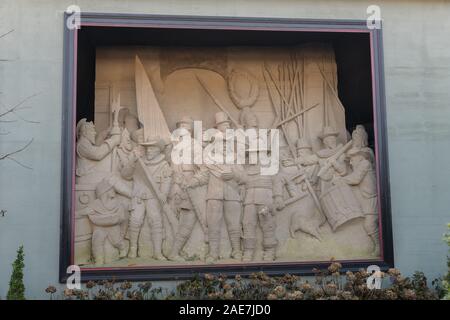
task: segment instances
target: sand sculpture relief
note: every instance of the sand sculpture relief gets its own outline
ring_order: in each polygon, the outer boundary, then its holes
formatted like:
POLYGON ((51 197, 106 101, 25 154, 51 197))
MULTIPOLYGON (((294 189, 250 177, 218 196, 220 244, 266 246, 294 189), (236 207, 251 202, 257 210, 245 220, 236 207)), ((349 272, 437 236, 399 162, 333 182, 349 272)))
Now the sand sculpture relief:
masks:
POLYGON ((189 48, 101 48, 97 53, 95 120, 82 119, 77 122, 75 213, 75 264, 89 266, 201 265, 208 264, 286 262, 328 260, 331 256, 340 259, 371 259, 380 257, 378 222, 378 202, 374 152, 368 145, 368 136, 364 126, 358 124, 352 132, 346 132, 345 109, 338 97, 336 64, 332 47, 325 45, 308 45, 289 49, 260 48, 193 49, 189 48), (246 140, 242 143, 227 135, 227 129, 256 130, 256 147, 246 140), (222 163, 203 160, 215 157, 223 151, 223 157, 237 158, 238 150, 243 150, 244 163, 222 163), (187 145, 192 155, 190 164, 174 161, 174 154, 187 145), (258 129, 278 129, 279 140, 272 140, 276 135, 264 134, 258 129), (262 169, 275 166, 275 174, 264 174, 262 169), (222 149, 212 148, 220 140, 222 149), (211 128, 215 129, 213 136, 209 134, 211 128))

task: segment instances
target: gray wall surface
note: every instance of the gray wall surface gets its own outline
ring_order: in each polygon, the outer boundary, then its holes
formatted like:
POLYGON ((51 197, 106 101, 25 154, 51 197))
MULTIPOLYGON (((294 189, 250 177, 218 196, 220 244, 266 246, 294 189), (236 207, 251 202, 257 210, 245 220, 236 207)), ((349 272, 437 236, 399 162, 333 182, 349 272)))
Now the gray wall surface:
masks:
MULTIPOLYGON (((6 297, 11 268, 17 248, 23 243, 25 250, 25 283, 27 298, 45 298, 44 289, 50 284, 58 284, 60 213, 60 185, 63 52, 63 13, 71 3, 80 6, 82 11, 185 15, 335 19, 367 19, 366 8, 373 3, 380 6, 383 23, 385 77, 394 245, 396 266, 407 276, 416 270, 423 270, 430 280, 445 273, 447 248, 441 239, 450 218, 450 45, 450 1, 362 1, 234 0, 157 0, 151 1, 129 0, 92 1, 88 0, 1 0, 0 5, 0 34, 14 30, 0 40, 0 111, 35 94, 22 105, 27 108, 9 116, 7 120, 19 120, 11 123, 0 123, 0 134, 11 133, 0 137, 0 155, 24 145, 33 137, 33 143, 15 158, 32 169, 27 169, 10 160, 0 161, 0 208, 8 210, 7 216, 0 218, 0 298, 6 297)), ((154 285, 174 285, 166 282, 154 285)))

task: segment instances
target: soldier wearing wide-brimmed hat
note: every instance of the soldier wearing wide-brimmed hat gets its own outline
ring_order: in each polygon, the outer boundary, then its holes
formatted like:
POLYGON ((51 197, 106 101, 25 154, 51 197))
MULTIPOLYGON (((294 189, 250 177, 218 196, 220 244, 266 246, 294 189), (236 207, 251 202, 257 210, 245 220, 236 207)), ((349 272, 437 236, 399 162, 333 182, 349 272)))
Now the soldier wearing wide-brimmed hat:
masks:
MULTIPOLYGON (((239 165, 233 164, 228 164, 223 161, 216 161, 218 158, 225 159, 224 153, 221 157, 216 158, 216 154, 206 154, 205 156, 210 158, 210 163, 206 164, 191 180, 188 187, 194 188, 203 185, 207 185, 206 204, 206 211, 208 230, 209 253, 206 258, 206 263, 212 263, 218 260, 220 255, 220 249, 222 221, 225 221, 232 249, 232 258, 240 260, 242 256, 241 247, 241 199, 239 191, 239 187, 236 179, 238 172, 239 165)), ((227 114, 223 112, 219 112, 215 114, 215 128, 219 131, 215 137, 214 143, 224 142, 226 130, 231 128, 230 123, 231 122, 227 114)), ((224 149, 214 148, 214 152, 228 151, 224 143, 224 149)))
POLYGON ((243 231, 243 261, 248 262, 255 259, 256 241, 256 231, 259 223, 263 236, 263 260, 272 261, 276 258, 276 249, 278 242, 275 233, 276 228, 275 209, 282 209, 283 205, 282 192, 281 185, 277 175, 261 175, 261 159, 251 159, 252 153, 258 156, 262 153, 270 152, 270 146, 266 143, 259 142, 257 147, 251 146, 246 149, 249 159, 249 163, 245 166, 245 170, 240 177, 240 182, 244 184, 245 188, 244 209, 242 225, 243 231))
MULTIPOLYGON (((176 261, 184 261, 184 258, 180 254, 191 234, 198 219, 195 211, 195 207, 192 202, 191 198, 186 187, 199 170, 198 165, 194 163, 194 159, 192 157, 192 151, 195 151, 195 145, 196 141, 192 138, 192 133, 193 119, 188 116, 184 116, 176 123, 177 129, 185 129, 185 132, 179 132, 183 140, 182 148, 189 144, 190 146, 191 155, 189 163, 177 163, 174 160, 172 164, 173 174, 173 183, 170 194, 170 197, 174 204, 175 208, 179 214, 179 223, 171 251, 168 257, 169 260, 176 261)), ((180 151, 185 152, 189 150, 184 149, 178 150, 177 143, 175 143, 174 148, 175 153, 180 151)), ((204 221, 200 222, 204 225, 206 225, 204 221)), ((199 144, 199 150, 202 150, 199 144)))
POLYGON ((353 192, 361 205, 365 219, 364 228, 367 234, 370 238, 373 244, 373 254, 377 256, 379 255, 379 238, 378 223, 377 200, 376 174, 371 160, 372 154, 369 148, 364 148, 353 147, 347 153, 347 155, 350 159, 350 165, 352 169, 351 173, 342 178, 342 181, 353 187, 353 192))
MULTIPOLYGON (((139 233, 143 223, 146 213, 150 225, 153 248, 153 257, 158 260, 166 260, 162 253, 163 227, 162 223, 163 219, 161 203, 158 198, 154 193, 153 188, 149 185, 144 173, 138 170, 135 162, 128 164, 122 171, 123 177, 134 180, 132 195, 132 209, 130 217, 129 226, 130 249, 128 255, 131 258, 135 258, 138 254, 138 243, 139 233)), ((164 141, 159 137, 155 137, 139 143, 145 148, 145 153, 142 158, 142 162, 145 166, 146 172, 150 175, 163 199, 167 199, 171 185, 172 175, 172 171, 167 161, 163 152, 165 147, 164 141)))
MULTIPOLYGON (((342 144, 337 142, 337 137, 339 134, 337 130, 330 126, 325 126, 323 130, 319 137, 323 141, 324 148, 318 151, 317 155, 319 159, 319 163, 321 167, 325 166, 329 158, 338 152, 343 146, 342 144)), ((326 171, 321 174, 320 179, 320 186, 321 194, 328 190, 331 186, 332 182, 335 178, 343 176, 346 174, 347 168, 345 161, 346 157, 344 153, 337 158, 331 161, 331 165, 326 171)))

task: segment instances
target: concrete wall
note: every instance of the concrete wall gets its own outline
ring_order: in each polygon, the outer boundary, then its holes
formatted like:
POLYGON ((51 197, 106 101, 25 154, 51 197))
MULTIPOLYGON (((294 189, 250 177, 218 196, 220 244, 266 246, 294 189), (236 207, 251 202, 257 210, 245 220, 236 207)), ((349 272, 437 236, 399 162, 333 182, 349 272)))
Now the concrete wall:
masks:
POLYGON ((5 297, 15 251, 20 244, 24 244, 26 256, 25 280, 28 298, 46 297, 43 291, 48 284, 56 284, 58 279, 60 203, 60 166, 63 23, 63 11, 71 4, 78 4, 83 11, 224 16, 365 19, 367 6, 376 2, 380 6, 384 25, 384 48, 392 206, 396 266, 407 275, 416 270, 423 270, 431 279, 444 273, 447 249, 441 240, 446 223, 450 221, 450 108, 450 38, 449 1, 341 1, 257 0, 251 1, 223 0, 161 0, 153 1, 131 0, 92 1, 88 0, 1 0, 0 5, 0 34, 13 29, 12 33, 0 39, 0 59, 10 59, 0 62, 0 108, 15 104, 27 97, 37 93, 23 105, 30 108, 20 111, 18 115, 36 123, 25 122, 14 115, 7 119, 19 121, 12 123, 0 123, 1 132, 10 131, 10 135, 0 137, 0 155, 35 138, 32 145, 16 158, 33 169, 28 170, 9 160, 0 161, 0 207, 8 210, 7 216, 0 218, 0 296, 5 297))

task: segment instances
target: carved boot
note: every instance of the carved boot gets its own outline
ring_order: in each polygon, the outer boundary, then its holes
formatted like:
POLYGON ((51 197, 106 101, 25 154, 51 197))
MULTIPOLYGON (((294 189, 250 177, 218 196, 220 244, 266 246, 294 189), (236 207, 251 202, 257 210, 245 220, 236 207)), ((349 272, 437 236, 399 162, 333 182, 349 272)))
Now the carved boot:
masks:
POLYGON ((94 259, 95 265, 97 266, 102 265, 105 263, 104 258, 104 250, 103 245, 100 245, 92 247, 92 251, 94 259))
POLYGON ((219 257, 219 253, 220 239, 216 238, 211 238, 210 236, 209 241, 209 252, 206 258, 206 263, 209 264, 215 263, 218 259, 219 257))
POLYGON ((231 257, 234 259, 240 260, 242 259, 241 242, 241 234, 240 230, 231 230, 233 231, 229 231, 229 235, 232 249, 231 257))
POLYGON ((119 258, 121 259, 126 257, 128 253, 128 251, 124 242, 123 240, 120 245, 119 243, 118 250, 119 248, 119 258))
POLYGON ((153 255, 154 259, 163 261, 164 260, 168 260, 163 256, 162 251, 162 242, 163 234, 162 225, 154 225, 156 226, 152 226, 151 230, 152 234, 153 250, 153 255))
POLYGON ((263 258, 264 261, 274 261, 276 257, 276 251, 275 247, 271 247, 273 248, 266 248, 264 249, 263 258))
POLYGON ((137 257, 138 242, 139 234, 139 228, 129 226, 129 232, 130 246, 128 254, 128 258, 132 258, 132 259, 137 257))
POLYGON ((263 260, 267 261, 271 261, 275 260, 276 247, 278 243, 275 233, 276 229, 276 222, 272 212, 260 213, 259 216, 261 223, 261 227, 263 234, 263 247, 264 249, 263 260))
POLYGON ((249 238, 245 239, 244 237, 243 242, 244 251, 242 261, 247 262, 249 262, 253 260, 253 257, 256 246, 256 238, 249 238))
POLYGON ((180 256, 180 252, 186 243, 189 238, 191 234, 196 221, 196 215, 191 211, 184 211, 180 216, 180 221, 178 230, 175 239, 170 255, 168 257, 169 260, 174 261, 186 261, 182 256, 180 256))

